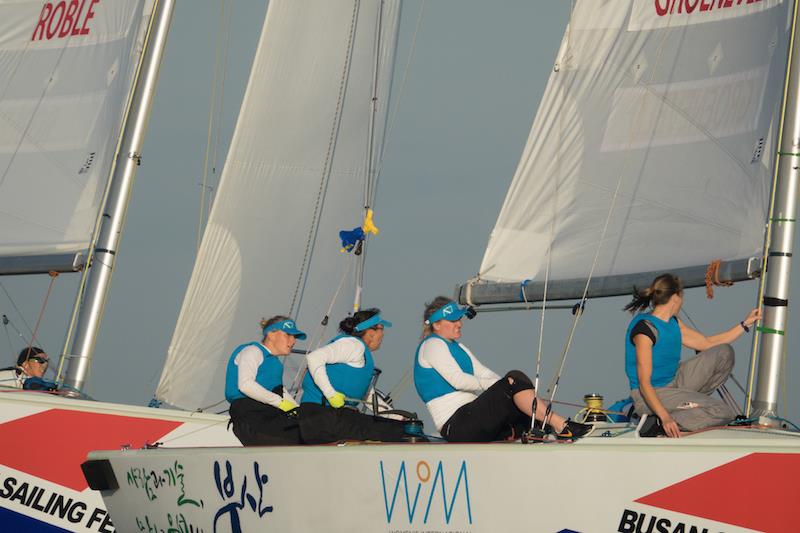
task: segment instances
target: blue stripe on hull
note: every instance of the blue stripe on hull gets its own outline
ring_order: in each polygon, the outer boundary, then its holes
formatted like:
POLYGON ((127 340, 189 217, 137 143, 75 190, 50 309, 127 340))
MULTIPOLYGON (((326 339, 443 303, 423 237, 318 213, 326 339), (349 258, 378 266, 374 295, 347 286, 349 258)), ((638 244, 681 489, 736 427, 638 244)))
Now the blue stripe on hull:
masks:
POLYGON ((9 532, 54 533, 68 533, 68 530, 55 526, 2 507, 0 507, 0 530, 9 532))

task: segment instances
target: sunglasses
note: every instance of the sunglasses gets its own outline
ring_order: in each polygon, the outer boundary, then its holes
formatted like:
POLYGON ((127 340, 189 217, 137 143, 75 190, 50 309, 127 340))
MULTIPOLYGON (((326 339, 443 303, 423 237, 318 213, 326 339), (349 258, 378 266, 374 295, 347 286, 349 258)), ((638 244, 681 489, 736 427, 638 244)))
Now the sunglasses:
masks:
POLYGON ((49 364, 49 360, 48 359, 37 356, 33 356, 28 358, 29 361, 33 361, 42 364, 49 364))
POLYGON ((385 329, 383 325, 380 325, 369 328, 370 329, 381 331, 385 329))

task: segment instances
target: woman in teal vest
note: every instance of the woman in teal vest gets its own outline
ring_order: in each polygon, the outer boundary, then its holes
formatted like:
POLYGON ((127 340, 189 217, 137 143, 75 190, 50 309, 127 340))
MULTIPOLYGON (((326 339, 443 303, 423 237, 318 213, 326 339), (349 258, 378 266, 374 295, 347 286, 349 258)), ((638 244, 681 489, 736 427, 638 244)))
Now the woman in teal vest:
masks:
POLYGON ((385 330, 392 324, 382 318, 379 309, 372 308, 359 311, 339 323, 340 334, 326 345, 307 354, 308 370, 303 381, 303 394, 300 412, 302 437, 305 443, 319 443, 343 440, 366 440, 399 441, 405 436, 403 423, 381 417, 362 414, 354 410, 376 391, 371 388, 375 367, 373 352, 381 347, 385 330))
POLYGON ((280 358, 289 355, 297 340, 305 340, 306 334, 298 329, 294 321, 288 317, 279 315, 261 322, 263 337, 261 342, 252 342, 240 345, 232 353, 227 364, 225 390, 225 397, 231 403, 230 413, 234 433, 243 445, 292 444, 300 443, 299 425, 296 414, 297 403, 283 386, 283 363, 280 358))
POLYGON ((656 416, 661 425, 642 428, 642 434, 665 434, 670 437, 679 437, 681 429, 693 431, 712 426, 728 424, 736 415, 724 402, 709 396, 728 379, 734 364, 734 352, 731 344, 761 318, 760 309, 753 309, 745 319, 726 331, 708 337, 684 324, 677 316, 683 303, 683 286, 679 278, 671 274, 657 276, 650 286, 642 290, 634 289, 633 299, 624 309, 632 313, 652 308, 649 312, 641 312, 633 317, 627 329, 625 339, 625 367, 636 412, 656 416), (682 345, 699 352, 695 357, 681 362, 682 345))
MULTIPOLYGON (((523 373, 515 369, 501 377, 486 367, 458 340, 461 336, 462 318, 467 311, 448 298, 439 296, 425 308, 423 338, 417 349, 414 368, 414 379, 417 392, 425 403, 442 437, 451 442, 486 442, 508 438, 519 438, 520 432, 531 428, 534 394, 532 381, 523 373)), ((552 411, 547 421, 559 438, 566 440, 575 439, 587 434, 592 427, 568 420, 552 411)), ((544 420, 547 403, 537 399, 536 420, 544 420)))

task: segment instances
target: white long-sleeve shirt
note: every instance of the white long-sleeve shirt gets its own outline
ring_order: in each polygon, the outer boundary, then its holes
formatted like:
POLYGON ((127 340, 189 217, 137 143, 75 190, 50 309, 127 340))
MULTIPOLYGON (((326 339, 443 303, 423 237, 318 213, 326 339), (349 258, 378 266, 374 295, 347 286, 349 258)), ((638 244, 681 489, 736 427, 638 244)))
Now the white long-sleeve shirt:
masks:
POLYGON ((419 364, 424 368, 434 368, 456 391, 441 396, 426 403, 436 428, 440 431, 445 422, 462 406, 474 400, 484 391, 501 378, 481 363, 464 344, 458 343, 469 357, 473 366, 474 375, 463 372, 451 354, 446 342, 442 338, 432 337, 423 342, 419 351, 419 364))
POLYGON ((262 351, 257 346, 251 345, 241 350, 235 357, 234 362, 238 367, 238 376, 237 385, 240 391, 247 396, 255 400, 275 407, 279 407, 281 401, 284 399, 297 403, 291 395, 284 389, 283 396, 278 395, 266 389, 255 381, 259 366, 264 362, 264 357, 262 351))

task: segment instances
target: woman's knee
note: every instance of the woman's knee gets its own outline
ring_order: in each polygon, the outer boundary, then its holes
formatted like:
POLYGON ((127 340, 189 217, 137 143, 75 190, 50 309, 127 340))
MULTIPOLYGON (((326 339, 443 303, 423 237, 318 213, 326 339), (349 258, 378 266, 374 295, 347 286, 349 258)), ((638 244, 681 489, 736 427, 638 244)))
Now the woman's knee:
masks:
POLYGON ((512 391, 515 393, 525 390, 533 389, 533 385, 529 377, 519 370, 512 370, 505 375, 503 379, 507 380, 512 391))
POLYGON ((716 346, 719 352, 719 356, 721 360, 732 368, 735 362, 735 353, 734 349, 731 345, 726 343, 716 346))

